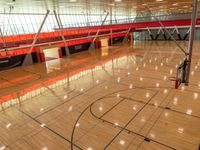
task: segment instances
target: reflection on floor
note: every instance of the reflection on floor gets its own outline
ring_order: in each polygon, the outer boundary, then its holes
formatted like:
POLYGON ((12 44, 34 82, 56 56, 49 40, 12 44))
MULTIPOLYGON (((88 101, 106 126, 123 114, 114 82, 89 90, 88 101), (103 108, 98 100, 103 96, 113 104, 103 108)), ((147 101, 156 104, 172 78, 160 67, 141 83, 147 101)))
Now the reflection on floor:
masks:
POLYGON ((60 70, 61 69, 60 66, 60 59, 54 59, 52 60, 46 61, 45 65, 46 63, 46 67, 47 73, 50 73, 56 70, 60 70))
MULTIPOLYGON (((50 66, 51 72, 48 71, 45 64, 39 64, 0 72, 0 96, 2 101, 11 98, 15 105, 8 108, 0 112, 0 149, 29 150, 68 150, 72 149, 77 150, 81 149, 88 150, 101 150, 105 149, 114 150, 130 150, 139 149, 144 150, 167 149, 178 149, 197 150, 200 143, 200 98, 199 94, 200 90, 200 51, 198 52, 199 41, 195 43, 195 48, 192 67, 190 86, 186 87, 183 84, 178 90, 174 89, 174 83, 167 79, 176 75, 176 69, 185 56, 178 50, 173 42, 136 42, 133 48, 126 46, 118 46, 112 47, 107 51, 102 52, 99 50, 81 53, 60 60, 59 69, 50 66), (13 93, 8 97, 5 96, 15 92, 15 98, 13 93)), ((1 107, 6 107, 5 104, 1 107)))
POLYGON ((45 59, 45 61, 55 60, 56 59, 60 58, 59 54, 59 50, 58 49, 60 48, 57 47, 53 47, 55 48, 48 48, 43 50, 44 55, 45 59))

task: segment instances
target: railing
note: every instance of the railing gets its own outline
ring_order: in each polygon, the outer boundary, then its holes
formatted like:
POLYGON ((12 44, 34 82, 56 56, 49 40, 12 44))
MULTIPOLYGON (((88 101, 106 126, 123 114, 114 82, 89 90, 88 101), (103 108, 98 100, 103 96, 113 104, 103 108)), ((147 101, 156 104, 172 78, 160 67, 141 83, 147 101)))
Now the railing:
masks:
MULTIPOLYGON (((118 24, 135 23, 143 22, 147 22, 158 21, 155 18, 155 17, 161 21, 174 20, 190 19, 191 18, 191 14, 189 13, 183 13, 185 14, 180 14, 166 15, 154 16, 142 17, 138 17, 122 19, 106 20, 104 23, 104 25, 118 24)), ((74 23, 65 24, 61 27, 66 28, 75 28, 79 27, 94 26, 100 26, 102 23, 102 21, 93 21, 91 22, 82 22, 74 24, 74 23)), ((55 27, 58 28, 58 26, 55 27)))

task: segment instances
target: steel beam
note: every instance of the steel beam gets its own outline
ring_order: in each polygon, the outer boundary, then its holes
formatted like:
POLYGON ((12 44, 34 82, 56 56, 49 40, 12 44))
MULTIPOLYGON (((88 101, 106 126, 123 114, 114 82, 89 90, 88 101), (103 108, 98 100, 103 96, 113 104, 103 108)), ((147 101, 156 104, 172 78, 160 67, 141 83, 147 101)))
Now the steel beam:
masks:
POLYGON ((108 10, 107 13, 101 25, 103 26, 109 14, 108 10))
MULTIPOLYGON (((175 27, 171 34, 173 36, 176 30, 175 27)), ((169 36, 168 40, 170 40, 172 38, 169 36)), ((166 30, 167 30, 167 29, 166 28, 166 30)), ((170 32, 170 31, 169 30, 169 32, 170 32)))
POLYGON ((189 28, 184 37, 183 40, 186 40, 190 32, 191 28, 189 28))
POLYGON ((151 31, 147 26, 147 29, 152 40, 154 40, 154 39, 153 35, 151 31))
POLYGON ((125 38, 124 36, 123 42, 125 42, 126 41, 128 36, 131 29, 132 28, 129 28, 126 33, 125 38))
POLYGON ((63 30, 61 30, 62 26, 62 23, 60 18, 57 14, 55 10, 54 11, 53 10, 54 14, 57 24, 58 25, 60 29, 60 33, 62 40, 63 41, 65 46, 65 50, 68 56, 70 55, 69 49, 67 47, 67 43, 63 33, 63 30))
POLYGON ((112 5, 110 8, 110 23, 112 26, 112 5))
POLYGON ((98 30, 92 42, 96 42, 95 41, 97 38, 99 34, 100 30, 98 30))
POLYGON ((192 19, 191 26, 190 37, 189 41, 188 52, 187 58, 188 64, 188 68, 186 76, 186 85, 190 84, 189 83, 190 71, 191 67, 192 55, 193 51, 193 47, 195 35, 195 27, 196 23, 197 13, 198 0, 193 0, 193 5, 192 16, 191 21, 192 19))
POLYGON ((111 47, 113 44, 113 30, 111 28, 110 33, 111 34, 110 37, 111 37, 110 42, 111 47))
POLYGON ((38 39, 39 35, 41 31, 48 16, 50 11, 48 9, 46 13, 46 14, 39 28, 37 33, 36 34, 32 43, 30 49, 27 53, 23 62, 23 65, 29 65, 33 63, 32 60, 32 56, 30 54, 35 46, 36 43, 38 39))
POLYGON ((165 40, 167 40, 167 35, 166 37, 165 32, 162 28, 161 30, 162 34, 165 40))
POLYGON ((100 32, 100 30, 97 30, 96 36, 95 34, 93 41, 92 39, 92 41, 90 46, 89 47, 89 51, 92 47, 92 43, 93 45, 96 40, 100 32))
POLYGON ((0 27, 0 32, 3 44, 3 46, 5 50, 5 51, 7 55, 7 47, 5 39, 2 31, 0 27))
POLYGON ((48 16, 50 12, 51 11, 47 10, 46 14, 38 30, 38 32, 37 32, 31 45, 31 47, 28 53, 27 54, 31 53, 31 52, 35 45, 38 39, 39 35, 41 31, 48 16))
POLYGON ((178 28, 177 27, 176 25, 175 28, 175 29, 178 36, 179 40, 182 40, 182 38, 178 28))
POLYGON ((156 40, 157 40, 160 34, 162 28, 160 28, 157 33, 155 39, 156 40))

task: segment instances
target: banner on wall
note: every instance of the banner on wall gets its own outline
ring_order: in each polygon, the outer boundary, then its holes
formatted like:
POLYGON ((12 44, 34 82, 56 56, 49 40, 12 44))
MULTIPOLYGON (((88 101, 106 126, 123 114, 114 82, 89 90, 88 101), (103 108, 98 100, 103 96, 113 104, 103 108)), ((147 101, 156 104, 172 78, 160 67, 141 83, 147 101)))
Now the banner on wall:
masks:
POLYGON ((68 47, 69 49, 70 54, 78 53, 79 52, 88 50, 90 46, 91 42, 86 43, 77 45, 70 46, 68 47))
POLYGON ((75 45, 75 50, 81 50, 82 49, 82 45, 75 45))
POLYGON ((120 43, 123 42, 124 36, 122 37, 116 37, 112 39, 112 44, 120 43))

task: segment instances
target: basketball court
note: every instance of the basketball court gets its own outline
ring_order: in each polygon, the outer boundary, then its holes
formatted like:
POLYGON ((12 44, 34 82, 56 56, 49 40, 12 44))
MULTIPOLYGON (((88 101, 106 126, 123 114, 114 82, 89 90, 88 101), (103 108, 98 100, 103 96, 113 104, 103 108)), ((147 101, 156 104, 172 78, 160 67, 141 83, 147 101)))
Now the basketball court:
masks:
MULTIPOLYGON (((176 40, 170 29, 166 29, 165 33, 169 31, 171 33, 165 35, 173 39, 161 40, 146 40, 142 39, 144 33, 149 33, 149 39, 151 34, 146 28, 144 32, 140 26, 136 34, 128 28, 122 39, 116 35, 115 40, 111 32, 111 39, 104 30, 99 39, 99 29, 92 33, 94 37, 91 41, 95 46, 82 43, 76 43, 75 47, 66 40, 68 46, 63 48, 59 45, 46 45, 36 50, 37 42, 33 40, 32 44, 26 52, 22 65, 10 68, 6 67, 0 73, 0 150, 110 150, 200 150, 200 144, 200 43, 191 32, 189 40, 176 40), (192 61, 189 61, 189 52, 186 56, 181 48, 192 50, 192 61), (32 62, 37 58, 40 62, 29 64, 31 54, 32 62), (29 63, 24 64, 25 61, 29 63)), ((4 51, 0 54, 10 55, 12 51, 4 51)), ((17 53, 12 53, 8 58, 9 61, 17 53)), ((147 1, 144 6, 150 6, 147 1)), ((194 14, 194 7, 190 13, 194 14)), ((122 1, 114 3, 124 3, 122 1)), ((196 28, 191 26, 191 30, 196 28)), ((189 22, 193 23, 194 19, 189 22)), ((160 25, 162 28, 162 21, 160 25)))

